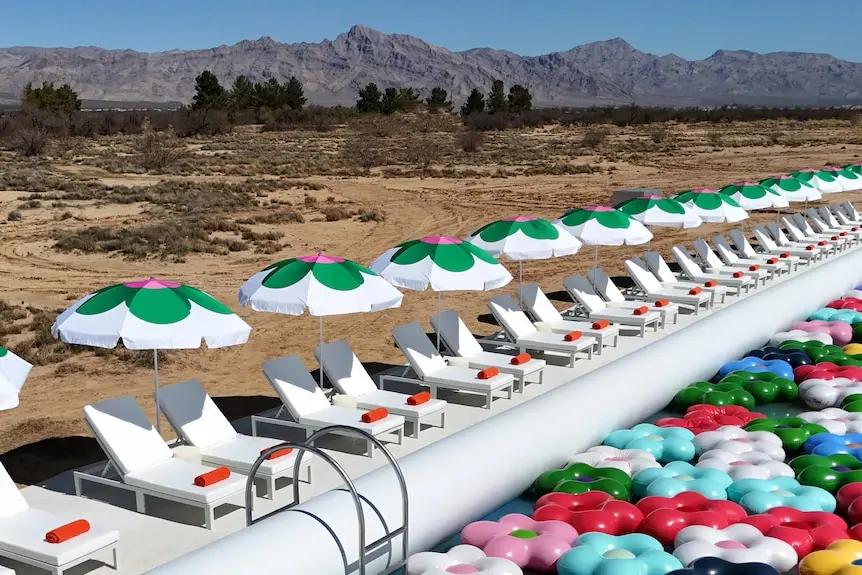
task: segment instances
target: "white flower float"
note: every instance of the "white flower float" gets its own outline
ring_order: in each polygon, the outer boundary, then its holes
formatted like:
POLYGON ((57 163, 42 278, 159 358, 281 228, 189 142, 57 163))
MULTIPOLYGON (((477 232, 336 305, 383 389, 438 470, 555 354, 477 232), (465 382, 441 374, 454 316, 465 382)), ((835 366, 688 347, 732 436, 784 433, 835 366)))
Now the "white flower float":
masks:
POLYGON ((684 565, 689 565, 696 560, 705 557, 716 557, 732 563, 765 563, 782 572, 788 571, 794 568, 798 561, 797 553, 791 545, 779 539, 764 536, 758 529, 750 525, 739 523, 723 529, 716 529, 704 526, 691 526, 683 528, 676 536, 674 544, 675 549, 673 554, 684 565))
POLYGON ((583 463, 595 468, 613 468, 621 470, 632 477, 642 470, 650 468, 657 468, 661 467, 653 455, 642 449, 620 449, 603 445, 590 448, 585 452, 574 455, 569 458, 567 465, 574 463, 583 463))
POLYGON ((758 451, 751 451, 740 454, 719 450, 711 450, 701 455, 695 467, 717 469, 725 472, 735 481, 743 479, 772 479, 778 477, 794 477, 794 472, 790 466, 782 462, 777 461, 758 451))
POLYGON ((816 379, 805 380, 799 384, 799 396, 806 405, 814 409, 820 409, 838 406, 847 396, 855 394, 862 394, 862 383, 839 377, 830 380, 816 379))
POLYGON ((470 545, 457 545, 445 553, 427 552, 418 553, 408 558, 406 565, 406 575, 446 575, 461 574, 484 575, 523 575, 523 570, 510 560, 502 558, 487 557, 481 549, 470 545))
POLYGON ((785 454, 780 438, 771 432, 761 431, 750 432, 735 426, 724 426, 714 431, 704 432, 695 437, 695 445, 699 453, 704 453, 710 451, 722 451, 732 454, 739 455, 751 452, 758 452, 774 460, 784 462, 785 454))
POLYGON ((844 435, 852 433, 862 433, 862 413, 858 412, 849 412, 839 408, 832 407, 817 411, 812 411, 800 413, 798 417, 808 422, 822 426, 830 433, 838 435, 844 435))
POLYGON ((773 335, 770 341, 771 345, 777 346, 786 341, 796 341, 803 342, 818 341, 829 346, 833 344, 833 340, 832 336, 826 333, 817 333, 809 332, 799 329, 791 329, 793 330, 779 332, 773 335))

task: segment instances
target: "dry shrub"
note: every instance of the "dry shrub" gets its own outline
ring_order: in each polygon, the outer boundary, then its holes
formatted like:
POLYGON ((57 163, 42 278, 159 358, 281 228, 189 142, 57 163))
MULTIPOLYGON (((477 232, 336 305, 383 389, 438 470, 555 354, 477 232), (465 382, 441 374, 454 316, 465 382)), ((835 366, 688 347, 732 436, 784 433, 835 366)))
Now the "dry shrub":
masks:
POLYGON ((331 207, 323 208, 322 212, 326 220, 330 222, 335 221, 350 219, 351 215, 349 211, 342 207, 338 206, 331 207))
POLYGON ((421 138, 414 138, 409 141, 406 152, 407 160, 421 170, 424 174, 432 164, 438 161, 442 157, 441 148, 438 144, 429 139, 421 138))
POLYGON ((606 141, 609 135, 608 129, 601 128, 592 128, 587 130, 581 140, 581 146, 590 149, 596 149, 601 147, 606 141))
POLYGON ((42 155, 48 146, 50 139, 50 134, 47 128, 40 126, 34 126, 32 127, 23 127, 15 130, 9 140, 9 148, 20 156, 30 157, 42 155))
POLYGON ((479 132, 474 130, 470 130, 462 133, 460 140, 460 144, 463 151, 469 153, 476 153, 481 151, 484 141, 484 136, 479 132))
POLYGON ((23 214, 18 210, 12 210, 7 216, 7 220, 10 221, 19 221, 23 218, 23 214))
POLYGON ((654 143, 659 144, 664 143, 671 135, 671 131, 667 127, 663 126, 655 126, 649 130, 648 134, 650 138, 654 143))
POLYGON ((712 147, 719 148, 723 146, 725 140, 724 135, 721 131, 717 130, 710 130, 707 134, 707 141, 712 147))
POLYGON ((152 132, 145 135, 138 143, 137 150, 140 165, 144 170, 161 172, 182 158, 185 154, 184 148, 172 139, 152 132))
POLYGON ((370 209, 360 210, 358 217, 359 221, 364 222, 381 222, 385 221, 385 214, 382 210, 370 209))
POLYGON ((382 164, 383 159, 382 148, 379 138, 368 135, 349 140, 342 148, 341 153, 344 160, 347 164, 361 169, 367 174, 371 169, 382 164))

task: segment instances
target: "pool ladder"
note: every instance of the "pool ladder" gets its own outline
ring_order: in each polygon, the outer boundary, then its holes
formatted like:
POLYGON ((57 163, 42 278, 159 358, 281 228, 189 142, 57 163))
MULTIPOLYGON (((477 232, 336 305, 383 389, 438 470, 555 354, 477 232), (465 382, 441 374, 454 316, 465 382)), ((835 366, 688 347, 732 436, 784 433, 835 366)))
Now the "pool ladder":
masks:
MULTIPOLYGON (((391 543, 398 535, 402 536, 402 560, 387 568, 383 575, 391 574, 405 565, 408 555, 408 521, 409 499, 403 472, 391 452, 375 437, 363 430, 344 425, 333 425, 318 430, 309 436, 305 442, 294 442, 288 441, 274 446, 262 452, 251 468, 248 477, 245 493, 246 523, 249 526, 294 507, 300 503, 299 483, 298 479, 303 455, 307 451, 319 456, 335 470, 344 482, 354 504, 358 521, 358 540, 359 550, 357 571, 358 575, 367 575, 368 556, 385 544, 391 543), (314 445, 319 438, 336 433, 340 435, 351 435, 370 442, 382 451, 397 477, 400 486, 402 502, 402 525, 369 544, 366 544, 365 514, 362 507, 362 500, 366 501, 373 509, 373 505, 358 492, 353 481, 341 465, 330 455, 314 445), (256 518, 253 517, 254 492, 254 480, 259 469, 269 456, 278 451, 289 448, 297 450, 292 479, 293 489, 293 502, 269 513, 256 518)), ((345 566, 345 575, 349 575, 351 567, 342 548, 342 555, 345 566)), ((386 526, 381 514, 377 511, 385 530, 386 526)))

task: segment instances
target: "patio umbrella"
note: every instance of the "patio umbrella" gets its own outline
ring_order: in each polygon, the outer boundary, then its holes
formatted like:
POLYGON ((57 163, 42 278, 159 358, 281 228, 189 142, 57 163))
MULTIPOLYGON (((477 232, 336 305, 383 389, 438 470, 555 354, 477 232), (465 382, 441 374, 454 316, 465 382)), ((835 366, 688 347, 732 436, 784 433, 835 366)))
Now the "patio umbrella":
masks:
MULTIPOLYGON (((489 291, 506 285, 513 279, 507 269, 490 254, 476 245, 454 237, 431 236, 406 242, 388 250, 371 263, 369 267, 395 286, 417 291, 423 291, 429 288, 437 293, 437 313, 439 318, 442 291, 489 291)), ((440 337, 438 332, 437 345, 439 351, 440 337)))
POLYGON ((583 243, 596 246, 595 253, 595 266, 598 267, 598 251, 600 246, 640 245, 651 241, 653 235, 643 224, 627 213, 607 206, 587 206, 570 210, 556 222, 566 229, 583 243))
POLYGON ((702 219, 683 204, 673 199, 657 195, 643 197, 630 199, 613 206, 618 210, 629 215, 646 226, 681 228, 688 229, 698 227, 703 223, 702 219))
POLYGON ((849 164, 843 167, 844 170, 851 171, 857 175, 862 176, 862 162, 855 163, 849 164))
POLYGON ((243 344, 248 340, 251 327, 219 301, 203 291, 177 283, 150 278, 146 280, 111 285, 86 296, 59 315, 52 327, 52 335, 67 343, 103 348, 114 348, 122 338, 125 348, 132 350, 153 350, 157 428, 160 432, 160 412, 158 402, 158 350, 199 348, 203 340, 210 349, 243 344))
POLYGON ((319 317, 320 368, 320 381, 323 382, 323 316, 379 311, 400 306, 404 295, 373 271, 352 261, 320 253, 315 255, 292 258, 275 263, 256 273, 243 284, 239 291, 239 303, 243 306, 251 306, 253 310, 301 316, 307 309, 309 315, 319 317))
POLYGON ((783 208, 789 206, 789 201, 781 194, 771 189, 756 182, 747 181, 728 185, 718 190, 718 192, 724 194, 732 199, 743 209, 747 211, 771 208, 783 208))
POLYGON ((18 406, 19 400, 18 395, 26 380, 32 367, 32 365, 4 347, 0 347, 0 411, 12 409, 18 406))
POLYGON ((823 169, 833 174, 841 185, 844 191, 855 191, 862 190, 862 172, 858 172, 848 167, 840 167, 832 166, 823 169))
POLYGON ((812 185, 787 175, 766 178, 758 183, 761 185, 784 196, 790 202, 801 202, 816 201, 821 199, 822 195, 819 190, 812 185))
POLYGON ((734 223, 744 220, 749 217, 745 210, 735 201, 729 197, 714 190, 704 189, 696 189, 683 192, 673 198, 686 205, 706 223, 734 223))
POLYGON ((584 244, 561 227, 547 220, 526 216, 518 216, 496 221, 486 225, 472 233, 466 240, 483 249, 496 258, 505 257, 510 260, 518 261, 519 269, 519 295, 522 282, 524 260, 543 260, 575 254, 584 244))
POLYGON ((826 170, 822 170, 807 168, 790 173, 789 176, 809 184, 818 189, 822 194, 839 193, 844 190, 841 184, 836 178, 834 174, 826 170))

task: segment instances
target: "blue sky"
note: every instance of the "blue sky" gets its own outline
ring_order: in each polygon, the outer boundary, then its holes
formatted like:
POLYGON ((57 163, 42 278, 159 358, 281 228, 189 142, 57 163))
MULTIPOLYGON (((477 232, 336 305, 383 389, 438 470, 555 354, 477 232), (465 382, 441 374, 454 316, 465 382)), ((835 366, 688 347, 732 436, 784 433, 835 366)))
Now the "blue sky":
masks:
POLYGON ((482 47, 500 48, 527 55, 561 51, 583 43, 622 36, 638 49, 661 55, 671 52, 690 59, 707 57, 718 49, 745 49, 762 52, 791 50, 828 53, 862 63, 862 43, 859 26, 862 21, 862 0, 520 0, 442 0, 434 1, 358 0, 4 0, 0 17, 0 42, 4 46, 72 46, 89 45, 150 51, 206 48, 269 35, 280 42, 315 42, 334 37, 358 23, 386 32, 410 34, 454 50, 482 47))

